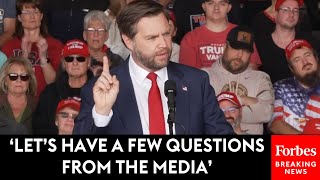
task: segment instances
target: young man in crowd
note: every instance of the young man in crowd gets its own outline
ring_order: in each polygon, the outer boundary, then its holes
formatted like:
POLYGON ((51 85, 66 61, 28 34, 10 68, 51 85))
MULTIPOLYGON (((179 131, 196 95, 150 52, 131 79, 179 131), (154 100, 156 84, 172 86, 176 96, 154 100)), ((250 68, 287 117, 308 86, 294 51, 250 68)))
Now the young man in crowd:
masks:
POLYGON ((275 104, 274 111, 270 128, 271 132, 275 134, 301 134, 304 130, 304 128, 309 121, 315 118, 320 118, 320 113, 319 109, 320 105, 320 92, 319 63, 318 65, 319 58, 316 52, 310 43, 302 39, 295 39, 289 43, 285 50, 289 68, 293 74, 293 77, 292 77, 278 81, 274 84, 275 96, 275 104))
POLYGON ((231 30, 228 34, 224 52, 222 57, 209 68, 203 68, 209 75, 211 84, 215 90, 216 94, 218 94, 224 91, 229 91, 236 94, 242 106, 243 115, 243 119, 241 123, 242 130, 247 130, 248 134, 263 134, 264 132, 263 124, 268 123, 271 119, 273 108, 274 97, 273 88, 269 76, 265 73, 261 71, 253 70, 249 67, 250 57, 254 49, 254 37, 252 32, 247 26, 237 26, 231 30))

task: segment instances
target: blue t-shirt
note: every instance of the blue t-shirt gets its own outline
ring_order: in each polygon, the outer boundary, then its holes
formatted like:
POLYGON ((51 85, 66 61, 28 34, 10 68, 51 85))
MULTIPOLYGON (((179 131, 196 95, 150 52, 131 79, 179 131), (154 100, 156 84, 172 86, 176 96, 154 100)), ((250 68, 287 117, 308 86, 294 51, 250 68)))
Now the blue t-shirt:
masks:
POLYGON ((0 70, 1 68, 7 59, 7 57, 1 50, 0 53, 0 70))
POLYGON ((7 18, 16 18, 16 0, 1 0, 0 3, 0 36, 3 32, 4 30, 4 19, 7 18))

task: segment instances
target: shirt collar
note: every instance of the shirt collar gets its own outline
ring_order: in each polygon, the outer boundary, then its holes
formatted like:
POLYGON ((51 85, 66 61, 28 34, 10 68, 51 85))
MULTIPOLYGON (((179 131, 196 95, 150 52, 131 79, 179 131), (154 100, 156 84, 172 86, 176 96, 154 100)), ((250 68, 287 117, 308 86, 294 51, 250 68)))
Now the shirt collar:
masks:
MULTIPOLYGON (((129 61, 129 68, 130 74, 136 82, 137 82, 140 86, 147 77, 147 75, 151 72, 149 72, 146 70, 137 65, 130 54, 129 61)), ((156 73, 159 79, 164 82, 168 79, 167 71, 167 67, 165 67, 159 70, 154 72, 155 73, 156 73)))

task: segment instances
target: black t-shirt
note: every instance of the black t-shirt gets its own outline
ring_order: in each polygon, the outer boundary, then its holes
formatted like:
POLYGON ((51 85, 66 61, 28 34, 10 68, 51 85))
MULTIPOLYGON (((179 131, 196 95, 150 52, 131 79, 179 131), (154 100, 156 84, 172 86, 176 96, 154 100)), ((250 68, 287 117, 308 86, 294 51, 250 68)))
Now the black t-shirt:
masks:
MULTIPOLYGON (((257 38, 256 43, 257 49, 259 53, 261 59, 262 65, 261 70, 265 72, 270 76, 272 83, 276 82, 276 81, 291 77, 292 75, 291 70, 289 69, 285 54, 285 50, 277 46, 274 42, 270 33, 270 35, 257 38)), ((319 53, 320 49, 319 42, 312 37, 309 33, 303 33, 299 32, 301 33, 296 33, 296 39, 304 39, 311 43, 315 50, 319 53)))

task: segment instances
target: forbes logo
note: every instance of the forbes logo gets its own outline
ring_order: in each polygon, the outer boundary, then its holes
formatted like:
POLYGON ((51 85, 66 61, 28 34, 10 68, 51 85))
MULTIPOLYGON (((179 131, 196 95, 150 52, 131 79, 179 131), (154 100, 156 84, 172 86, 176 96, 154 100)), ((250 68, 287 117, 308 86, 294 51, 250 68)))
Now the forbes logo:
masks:
POLYGON ((275 156, 316 156, 316 148, 300 148, 299 145, 296 146, 292 148, 287 148, 283 145, 275 145, 276 147, 276 152, 275 156))

